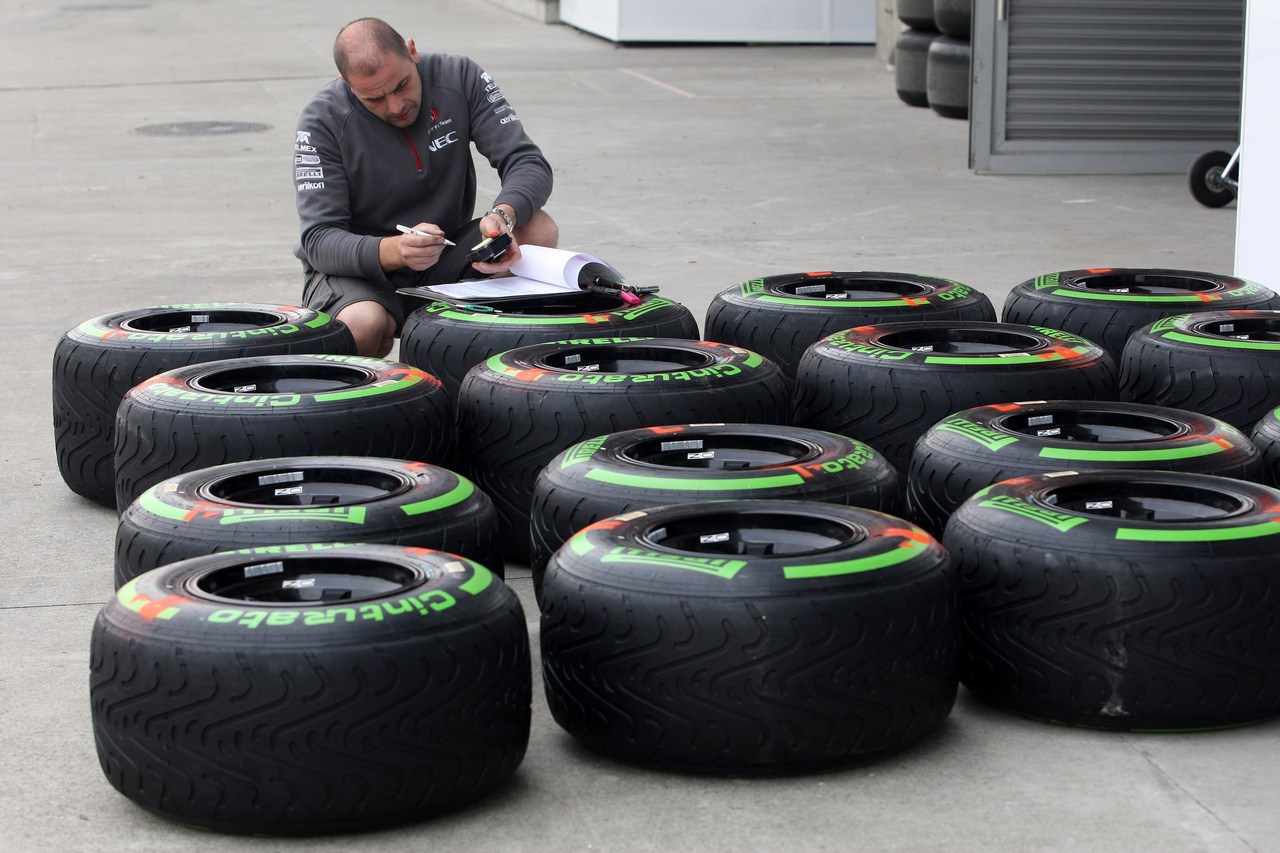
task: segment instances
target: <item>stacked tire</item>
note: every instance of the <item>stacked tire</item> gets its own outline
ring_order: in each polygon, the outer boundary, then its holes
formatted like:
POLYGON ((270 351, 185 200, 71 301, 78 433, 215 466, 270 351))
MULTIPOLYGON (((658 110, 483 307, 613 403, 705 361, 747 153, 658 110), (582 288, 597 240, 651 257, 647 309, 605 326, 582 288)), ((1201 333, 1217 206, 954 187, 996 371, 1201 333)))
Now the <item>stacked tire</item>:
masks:
POLYGON ((970 38, 973 0, 932 0, 934 22, 941 35, 930 43, 926 59, 926 97, 928 105, 940 116, 967 120, 969 111, 971 51, 970 38))
POLYGON ((1251 437, 1261 456, 1263 468, 1263 481, 1270 485, 1280 487, 1280 408, 1276 408, 1262 417, 1256 424, 1251 437))
POLYGON ((492 530, 496 521, 491 499, 465 478, 449 470, 422 462, 354 456, 300 456, 229 463, 179 474, 147 488, 119 517, 115 543, 115 581, 118 588, 151 569, 182 560, 230 550, 292 546, 299 543, 354 542, 424 548, 454 553, 479 563, 503 578, 504 564, 492 530))
POLYGON ((1175 470, 1257 481, 1262 474, 1262 457, 1248 436, 1224 421, 1182 410, 1122 402, 1057 400, 1000 404, 971 408, 943 418, 919 439, 913 452, 908 477, 909 516, 917 523, 940 537, 949 518, 967 499, 988 486, 1007 479, 1064 470, 1175 470))
POLYGON ((547 701, 558 724, 588 747, 614 757, 651 766, 688 771, 745 774, 799 772, 862 763, 905 748, 934 732, 945 720, 955 700, 956 598, 947 554, 930 535, 900 519, 865 509, 813 502, 765 500, 668 505, 602 520, 575 535, 550 559, 542 592, 541 648, 547 701))
POLYGON ((835 332, 857 326, 911 320, 965 320, 994 321, 997 316, 988 297, 966 284, 939 278, 901 273, 859 271, 855 272, 807 272, 777 275, 750 280, 717 293, 707 309, 704 328, 709 339, 740 346, 762 354, 776 363, 788 377, 794 377, 800 359, 811 344, 835 332))
POLYGON ((868 443, 905 472, 917 439, 942 418, 973 406, 1049 397, 1073 400, 1115 400, 1117 374, 1112 360, 1098 345, 1076 335, 1054 329, 1003 323, 920 321, 857 327, 827 337, 808 348, 797 371, 794 424, 838 433, 868 443))
POLYGON ((1124 400, 1185 408, 1217 417, 1247 432, 1280 404, 1280 310, 1233 310, 1184 314, 1164 318, 1141 328, 1129 338, 1121 364, 1120 395, 1124 400))
POLYGON ((902 513, 902 482, 897 470, 869 446, 840 435, 792 427, 746 424, 702 424, 654 427, 618 432, 581 442, 560 453, 542 469, 535 484, 531 510, 531 564, 536 592, 540 595, 543 572, 552 554, 577 531, 605 518, 665 504, 734 499, 790 499, 858 506, 897 515, 902 513))
POLYGON ((1140 328, 1166 317, 1195 312, 1242 309, 1280 309, 1280 294, 1262 285, 1239 278, 1200 271, 1154 268, 1096 268, 1060 271, 1039 276, 1016 285, 1006 297, 1000 318, 1005 322, 1046 326, 1072 332, 1099 343, 1120 365, 1129 337, 1140 328))
POLYGON ((238 551, 179 561, 141 575, 125 584, 97 616, 91 639, 90 706, 99 762, 108 780, 124 796, 158 815, 225 833, 316 834, 375 829, 439 814, 482 797, 511 777, 525 756, 531 720, 531 664, 526 621, 516 595, 482 565, 444 552, 379 545, 314 544, 238 551))
POLYGON ((928 107, 927 90, 927 59, 930 46, 941 34, 938 30, 933 15, 933 0, 897 0, 896 7, 897 19, 907 26, 899 34, 895 43, 894 55, 895 85, 899 98, 909 106, 928 107))
POLYGON ((1244 724, 1280 715, 1280 648, 1274 641, 1275 614, 1280 606, 1280 565, 1275 558, 1280 532, 1280 490, 1232 479, 1181 472, 1097 471, 1038 475, 999 482, 966 500, 949 521, 942 541, 953 558, 963 611, 959 678, 973 693, 1000 708, 1039 719, 1114 730, 1188 730, 1244 724))
POLYGON ((232 358, 295 353, 355 354, 354 341, 347 327, 329 315, 306 308, 256 303, 199 303, 126 310, 90 319, 65 333, 55 349, 52 372, 53 420, 57 461, 61 477, 71 490, 88 499, 108 506, 115 503, 114 445, 117 410, 126 393, 136 385, 162 372, 197 363, 232 358))
POLYGON ((414 311, 406 318, 400 342, 400 359, 439 378, 451 399, 456 399, 458 389, 469 368, 500 352, 534 344, 585 337, 656 337, 697 339, 697 322, 686 307, 658 295, 647 295, 634 305, 618 297, 592 293, 576 293, 565 296, 510 300, 491 306, 432 302, 414 311))
POLYGON ((341 355, 285 355, 215 361, 167 371, 141 383, 126 393, 118 410, 115 434, 116 506, 121 512, 150 486, 177 474, 226 463, 292 456, 372 456, 447 465, 453 456, 453 413, 439 379, 409 365, 380 359, 341 355))
POLYGON ((622 430, 697 422, 788 424, 791 389, 778 367, 762 355, 727 344, 666 338, 600 338, 531 345, 501 353, 470 369, 462 382, 457 403, 460 469, 494 499, 499 519, 498 532, 508 558, 525 562, 530 554, 530 516, 533 491, 538 474, 562 450, 593 437, 622 430))

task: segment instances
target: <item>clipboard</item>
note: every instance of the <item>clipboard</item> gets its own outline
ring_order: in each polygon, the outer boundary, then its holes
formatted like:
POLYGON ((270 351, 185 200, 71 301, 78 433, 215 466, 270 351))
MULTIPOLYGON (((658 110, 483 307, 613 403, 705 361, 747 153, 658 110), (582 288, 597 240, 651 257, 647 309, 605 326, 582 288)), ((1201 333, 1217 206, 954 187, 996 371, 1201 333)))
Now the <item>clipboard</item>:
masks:
POLYGON ((637 288, 627 284, 621 273, 600 258, 584 253, 538 246, 521 246, 521 259, 511 266, 511 276, 476 279, 444 284, 398 288, 398 293, 418 298, 458 305, 495 306, 503 303, 533 299, 542 296, 585 296, 590 293, 601 293, 620 296, 626 301, 639 301, 639 294, 657 292, 657 287, 637 288))

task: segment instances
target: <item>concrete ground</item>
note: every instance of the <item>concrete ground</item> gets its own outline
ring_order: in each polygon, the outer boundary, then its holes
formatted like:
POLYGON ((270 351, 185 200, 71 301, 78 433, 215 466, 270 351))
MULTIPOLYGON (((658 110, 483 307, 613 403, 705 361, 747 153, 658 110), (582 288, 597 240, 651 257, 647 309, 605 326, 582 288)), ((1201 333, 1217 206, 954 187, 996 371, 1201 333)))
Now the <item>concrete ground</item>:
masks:
MULTIPOLYGON (((246 0, 10 0, 0 6, 0 281, 10 307, 1 321, 13 399, 1 410, 0 532, 7 555, 0 569, 0 844, 9 850, 469 849, 482 850, 1264 850, 1280 848, 1280 731, 1275 724, 1193 735, 1109 734, 1050 726, 1002 714, 964 693, 940 735, 896 757, 862 768, 813 776, 763 780, 675 775, 622 765, 582 750, 554 724, 537 692, 531 748, 512 785, 457 815, 380 833, 294 842, 199 833, 145 813, 111 788, 98 768, 88 715, 88 640, 93 617, 112 592, 113 513, 71 494, 56 473, 49 406, 50 357, 60 335, 83 320, 120 309, 197 301, 296 301, 300 290, 289 158, 296 111, 311 92, 333 77, 329 48, 338 26, 361 14, 384 16, 425 50, 468 52, 493 73, 556 168, 557 187, 549 208, 562 227, 562 246, 602 255, 635 282, 655 283, 702 318, 713 294, 746 278, 807 269, 884 270, 946 276, 974 285, 999 305, 1009 287, 1042 272, 1096 266, 1157 266, 1230 272, 1235 214, 1194 204, 1180 175, 1105 177, 977 177, 966 168, 966 124, 901 104, 872 46, 619 47, 565 26, 537 24, 482 0, 250 2, 246 0), (144 125, 189 121, 256 122, 271 126, 260 133, 152 137, 134 132, 144 125)), ((534 625, 527 570, 511 572, 534 625)), ((484 176, 481 204, 497 189, 493 176, 484 176)))

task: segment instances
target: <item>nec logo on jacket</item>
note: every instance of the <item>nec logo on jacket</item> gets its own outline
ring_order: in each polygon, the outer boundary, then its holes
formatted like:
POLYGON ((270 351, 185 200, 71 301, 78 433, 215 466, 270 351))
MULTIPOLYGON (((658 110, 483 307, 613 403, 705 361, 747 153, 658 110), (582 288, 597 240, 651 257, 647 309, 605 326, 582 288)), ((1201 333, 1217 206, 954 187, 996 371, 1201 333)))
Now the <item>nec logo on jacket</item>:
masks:
POLYGON ((428 146, 428 150, 432 152, 438 151, 443 148, 457 141, 457 131, 450 131, 444 135, 434 138, 428 146))

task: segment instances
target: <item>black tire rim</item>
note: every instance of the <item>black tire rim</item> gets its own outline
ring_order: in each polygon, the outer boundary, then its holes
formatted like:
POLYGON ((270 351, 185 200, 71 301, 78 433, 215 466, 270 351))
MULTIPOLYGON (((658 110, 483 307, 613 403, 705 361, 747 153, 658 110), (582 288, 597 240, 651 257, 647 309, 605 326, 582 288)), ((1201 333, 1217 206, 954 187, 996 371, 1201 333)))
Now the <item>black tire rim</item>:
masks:
POLYGON ((184 585, 188 593, 207 599, 218 599, 234 604, 308 605, 333 602, 354 602, 405 594, 426 579, 426 574, 419 569, 389 562, 356 557, 293 558, 286 555, 277 560, 242 562, 204 572, 187 580, 184 585))
POLYGON ((799 464, 815 459, 824 451, 812 442, 777 435, 727 434, 720 433, 704 434, 694 432, 643 440, 621 450, 619 458, 643 466, 672 469, 740 471, 762 469, 799 464))
POLYGON ((1008 330, 954 327, 950 328, 930 328, 887 332, 876 336, 878 345, 902 350, 954 354, 989 354, 1022 352, 1044 348, 1043 340, 1031 334, 1008 330))
POLYGON ((1254 509, 1254 503, 1246 498, 1225 491, 1188 484, 1165 481, 1110 479, 1104 482, 1087 482, 1053 487, 1040 491, 1035 497, 1036 501, 1057 510, 1091 516, 1154 522, 1178 522, 1224 520, 1242 515, 1254 509))
POLYGON ((1215 165, 1209 168, 1204 177, 1204 183, 1207 189, 1216 194, 1232 193, 1232 188, 1228 185, 1224 179, 1224 167, 1215 165))
POLYGON ((706 353, 690 350, 642 345, 628 347, 611 345, 576 347, 561 350, 536 359, 539 365, 548 369, 575 372, 630 373, 636 374, 669 372, 710 367, 716 363, 716 359, 706 353))
POLYGON ((200 333, 242 331, 278 325, 286 321, 284 316, 276 312, 247 309, 221 309, 211 308, 207 310, 195 309, 154 313, 121 322, 121 328, 142 333, 200 333))
POLYGON ((219 477, 198 487, 195 492, 200 499, 247 507, 343 506, 384 499, 406 493, 414 483, 402 473, 363 468, 344 468, 325 466, 295 466, 219 477))
POLYGON ((1280 342, 1280 313, 1275 316, 1251 317, 1220 317, 1191 323, 1191 327, 1194 332, 1201 335, 1227 339, 1272 342, 1280 342))
POLYGON ((1092 409, 1042 409, 1000 416, 991 421, 994 428, 1015 434, 1039 438, 1050 438, 1068 441, 1108 443, 1156 441, 1188 435, 1191 431, 1188 425, 1173 419, 1150 414, 1092 409))
POLYGON ((871 299, 893 297, 910 297, 923 298, 935 292, 936 288, 905 280, 888 278, 831 276, 807 278, 778 283, 772 289, 785 295, 808 298, 832 298, 837 307, 840 299, 871 299))
POLYGON ((346 389, 369 384, 377 379, 373 372, 359 367, 335 364, 259 364, 213 371, 192 381, 192 387, 212 393, 253 394, 298 393, 321 393, 346 389))
POLYGON ((1224 284, 1213 279, 1184 273, 1149 271, 1116 270, 1071 277, 1067 285, 1081 290, 1142 295, 1197 293, 1207 293, 1222 290, 1224 284))
POLYGON ((796 556, 824 553, 848 547, 865 540, 868 533, 859 526, 836 519, 770 510, 712 513, 674 518, 646 527, 637 538, 647 545, 664 550, 711 555, 796 556))

